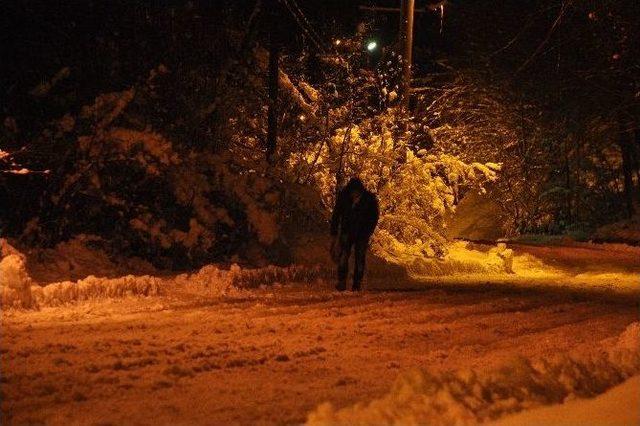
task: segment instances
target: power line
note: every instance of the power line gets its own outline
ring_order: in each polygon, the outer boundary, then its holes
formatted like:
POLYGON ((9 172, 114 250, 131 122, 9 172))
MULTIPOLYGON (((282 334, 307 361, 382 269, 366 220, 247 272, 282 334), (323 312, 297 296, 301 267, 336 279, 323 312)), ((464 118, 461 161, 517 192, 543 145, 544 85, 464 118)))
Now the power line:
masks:
POLYGON ((317 41, 321 42, 321 38, 317 32, 316 32, 311 24, 307 18, 304 14, 296 1, 297 0, 284 0, 286 1, 293 5, 298 14, 298 16, 302 18, 310 32, 315 36, 317 41))
POLYGON ((305 16, 297 5, 294 0, 280 0, 281 3, 285 5, 287 9, 293 17, 295 21, 305 34, 317 48, 323 52, 325 51, 320 38, 311 26, 309 22, 305 16), (293 6, 289 3, 290 1, 296 5, 297 11, 293 6))
POLYGON ((294 19, 297 24, 303 32, 311 41, 318 49, 323 50, 320 40, 316 36, 311 28, 307 24, 304 20, 304 14, 301 18, 294 8, 289 2, 288 0, 280 0, 286 7, 294 19))

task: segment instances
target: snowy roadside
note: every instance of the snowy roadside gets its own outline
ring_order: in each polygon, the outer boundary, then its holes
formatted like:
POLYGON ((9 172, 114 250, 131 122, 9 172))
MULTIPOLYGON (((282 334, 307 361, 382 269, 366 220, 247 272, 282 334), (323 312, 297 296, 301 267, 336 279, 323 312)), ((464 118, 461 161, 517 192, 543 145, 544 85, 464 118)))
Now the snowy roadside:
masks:
POLYGON ((45 286, 33 284, 17 257, 9 256, 4 258, 0 264, 0 271, 4 278, 0 279, 2 290, 2 306, 17 308, 37 308, 58 306, 81 301, 100 299, 109 299, 136 296, 145 297, 166 295, 175 292, 187 292, 204 296, 219 297, 235 293, 239 290, 286 282, 314 282, 321 277, 321 268, 312 268, 300 266, 280 267, 271 266, 255 269, 243 269, 233 264, 229 270, 221 269, 214 265, 208 265, 193 273, 185 273, 170 277, 159 277, 146 275, 138 276, 130 275, 114 278, 96 277, 92 275, 80 280, 49 283, 45 286))
MULTIPOLYGON (((0 280, 1 306, 5 308, 38 308, 94 299, 120 298, 127 296, 151 297, 184 292, 209 297, 220 297, 232 294, 238 290, 291 282, 311 283, 331 277, 333 265, 319 255, 324 251, 317 241, 305 251, 317 252, 315 257, 287 267, 269 266, 251 269, 238 266, 207 265, 194 272, 175 274, 157 271, 150 265, 136 259, 120 259, 113 263, 103 251, 87 248, 88 237, 83 237, 61 244, 54 250, 25 255, 0 238, 0 280)), ((616 244, 603 245, 580 243, 570 246, 543 246, 511 244, 486 245, 459 241, 452 244, 447 255, 442 259, 410 258, 390 258, 391 263, 374 256, 369 257, 368 288, 381 290, 407 288, 477 288, 485 286, 500 288, 505 291, 550 290, 609 298, 631 298, 640 296, 640 248, 616 244)))
POLYGON ((581 399, 554 406, 534 409, 501 419, 493 424, 496 426, 536 426, 542 424, 549 426, 573 426, 577 425, 592 426, 623 426, 640 424, 640 376, 635 376, 601 395, 591 399, 581 399))
POLYGON ((485 286, 511 291, 553 291, 598 298, 637 300, 640 296, 640 248, 621 244, 602 244, 570 242, 548 246, 536 244, 524 244, 516 242, 499 243, 494 245, 457 241, 444 260, 422 260, 410 269, 412 277, 422 283, 441 288, 474 288, 485 286))
MULTIPOLYGON (((448 372, 431 372, 423 370, 412 370, 400 375, 387 395, 369 402, 362 402, 346 408, 336 409, 329 403, 325 403, 309 414, 307 425, 359 424, 363 425, 426 424, 437 426, 473 424, 482 423, 525 410, 596 396, 640 373, 640 322, 635 322, 598 354, 587 357, 573 357, 561 355, 539 360, 516 359, 495 370, 463 370, 448 372)), ((610 411, 630 409, 624 405, 625 401, 607 397, 598 402, 597 406, 610 411)), ((557 424, 546 422, 532 413, 521 417, 516 416, 505 424, 520 424, 520 418, 528 419, 529 424, 557 424)), ((582 402, 557 413, 575 412, 589 403, 582 402)), ((638 395, 639 390, 637 377, 629 381, 638 395)), ((572 424, 567 418, 564 424, 572 424)), ((626 424, 613 422, 609 424, 626 424)))
MULTIPOLYGON (((286 422, 388 424, 392 423, 469 424, 494 420, 516 412, 597 395, 639 373, 637 299, 636 248, 621 247, 550 248, 491 247, 459 242, 445 260, 429 260, 413 266, 413 279, 384 263, 372 261, 368 289, 362 294, 337 294, 324 278, 328 269, 303 265, 249 269, 208 265, 195 272, 175 275, 156 273, 119 276, 107 262, 101 271, 106 276, 39 284, 30 276, 26 257, 17 251, 5 253, 0 265, 3 296, 3 383, 3 409, 15 422, 30 421, 53 424, 131 421, 141 407, 165 423, 187 420, 196 425, 214 421, 238 423, 281 423, 286 422), (245 389, 261 390, 247 400, 245 389), (161 396, 166 404, 155 408, 155 397, 161 396), (130 403, 115 397, 126 392, 130 403)), ((75 274, 88 273, 93 259, 86 253, 86 268, 75 267, 75 274)), ((61 276, 40 268, 39 276, 61 276)), ((148 419, 137 416, 135 422, 147 425, 148 419)))
MULTIPOLYGON (((91 261, 98 259, 98 265, 89 264, 83 268, 85 277, 80 279, 38 283, 33 279, 27 266, 28 261, 27 256, 15 249, 5 240, 0 240, 2 255, 0 262, 0 289, 2 297, 0 305, 4 308, 37 308, 57 306, 75 302, 98 299, 108 299, 135 296, 147 297, 164 295, 176 292, 187 292, 204 296, 219 297, 234 293, 241 289, 252 288, 286 282, 315 282, 327 273, 318 266, 293 265, 286 267, 270 266, 252 269, 244 269, 234 263, 227 269, 214 265, 207 265, 192 273, 172 274, 118 275, 117 270, 100 253, 87 255, 86 247, 78 246, 71 252, 64 254, 71 259, 89 255, 91 261), (95 269, 103 276, 93 275, 95 269)), ((40 272, 39 276, 56 277, 61 273, 44 273, 40 272)), ((36 263, 36 270, 46 268, 36 263)))

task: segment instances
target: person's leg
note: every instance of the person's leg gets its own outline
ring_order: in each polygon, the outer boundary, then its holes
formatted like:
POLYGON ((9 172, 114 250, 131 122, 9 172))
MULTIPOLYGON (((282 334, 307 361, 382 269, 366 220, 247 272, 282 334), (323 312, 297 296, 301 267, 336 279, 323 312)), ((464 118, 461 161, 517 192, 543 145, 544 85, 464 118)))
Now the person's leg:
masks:
POLYGON ((368 246, 368 240, 359 240, 355 242, 355 259, 354 272, 353 285, 352 290, 357 291, 361 289, 361 284, 364 274, 365 268, 366 254, 368 246))
POLYGON ((338 283, 336 287, 337 290, 342 291, 346 290, 346 282, 348 274, 349 262, 350 255, 351 249, 351 244, 347 241, 343 240, 339 242, 339 248, 340 252, 338 262, 338 283))

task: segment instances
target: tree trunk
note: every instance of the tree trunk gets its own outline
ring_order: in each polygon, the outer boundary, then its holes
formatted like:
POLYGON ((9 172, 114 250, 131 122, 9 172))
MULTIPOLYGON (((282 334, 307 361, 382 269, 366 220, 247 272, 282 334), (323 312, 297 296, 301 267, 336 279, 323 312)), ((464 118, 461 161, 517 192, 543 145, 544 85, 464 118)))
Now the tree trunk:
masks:
POLYGON ((640 130, 638 122, 634 122, 633 129, 633 139, 636 143, 631 145, 633 145, 632 152, 634 154, 633 161, 636 177, 637 186, 637 190, 636 195, 638 200, 640 200, 640 130))
POLYGON ((618 138, 618 144, 620 148, 622 157, 622 172, 624 185, 623 190, 623 198, 625 205, 627 216, 629 218, 633 216, 635 212, 633 204, 633 157, 632 152, 633 148, 632 143, 632 136, 630 128, 631 126, 624 122, 620 122, 620 130, 618 138))
POLYGON ((402 105, 406 111, 407 110, 410 102, 412 66, 413 34, 415 0, 403 0, 401 4, 402 26, 401 38, 403 42, 403 80, 401 97, 402 105))
POLYGON ((572 198, 574 189, 571 177, 570 155, 570 151, 569 144, 570 136, 565 136, 564 141, 564 162, 565 184, 565 192, 564 196, 565 200, 565 213, 564 213, 566 224, 565 222, 565 226, 573 221, 572 212, 572 198))
POLYGON ((273 162, 273 155, 275 154, 277 143, 277 126, 278 104, 279 63, 280 48, 277 31, 278 31, 277 12, 277 2, 273 1, 273 10, 271 10, 270 23, 270 38, 268 68, 268 93, 269 97, 268 120, 266 157, 269 162, 273 162))

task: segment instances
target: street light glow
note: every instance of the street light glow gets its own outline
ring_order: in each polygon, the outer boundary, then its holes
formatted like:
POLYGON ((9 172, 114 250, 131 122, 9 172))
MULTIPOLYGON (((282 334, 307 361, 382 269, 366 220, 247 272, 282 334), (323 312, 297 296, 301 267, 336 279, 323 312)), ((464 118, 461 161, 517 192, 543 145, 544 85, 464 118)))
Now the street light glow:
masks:
POLYGON ((377 42, 375 41, 369 41, 366 47, 368 51, 372 52, 373 51, 377 48, 377 42))

